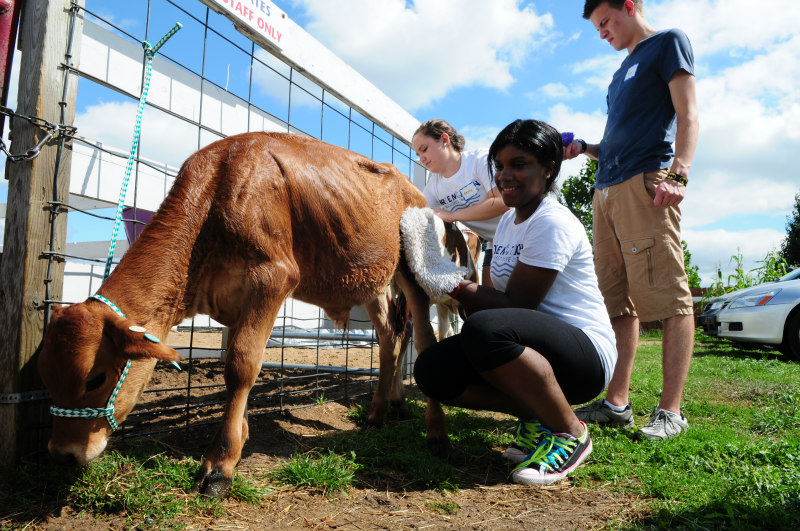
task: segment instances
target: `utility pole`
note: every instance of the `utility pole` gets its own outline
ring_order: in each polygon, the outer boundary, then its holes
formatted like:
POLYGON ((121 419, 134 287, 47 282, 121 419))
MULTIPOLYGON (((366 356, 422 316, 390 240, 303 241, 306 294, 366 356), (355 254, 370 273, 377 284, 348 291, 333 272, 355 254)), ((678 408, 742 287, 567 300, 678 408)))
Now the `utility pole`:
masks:
MULTIPOLYGON (((66 213, 52 215, 52 201, 67 202, 72 150, 71 145, 61 136, 43 144, 38 156, 32 160, 6 161, 6 177, 9 182, 4 246, 0 270, 0 393, 4 398, 0 405, 0 465, 12 465, 19 457, 42 451, 49 436, 49 420, 48 401, 28 401, 23 394, 43 389, 36 366, 36 353, 42 339, 48 300, 61 300, 63 288, 64 260, 50 260, 50 252, 63 253, 66 239, 66 213)), ((79 56, 83 28, 81 14, 75 17, 71 0, 27 0, 23 5, 18 44, 21 51, 20 76, 16 114, 39 118, 54 124, 73 125, 78 78, 66 68, 79 56)), ((11 153, 25 153, 45 137, 46 131, 30 121, 14 116, 8 123, 12 133, 11 153)))

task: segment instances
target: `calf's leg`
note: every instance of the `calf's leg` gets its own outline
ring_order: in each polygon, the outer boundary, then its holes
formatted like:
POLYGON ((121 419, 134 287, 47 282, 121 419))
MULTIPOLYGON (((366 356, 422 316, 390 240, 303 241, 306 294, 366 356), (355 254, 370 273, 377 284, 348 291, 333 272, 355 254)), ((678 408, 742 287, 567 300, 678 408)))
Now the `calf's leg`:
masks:
POLYGON ((367 425, 378 426, 383 425, 391 404, 402 404, 402 388, 396 383, 401 370, 401 349, 404 343, 402 340, 405 328, 404 323, 398 322, 394 313, 395 309, 388 292, 382 294, 364 306, 374 327, 379 346, 379 371, 378 382, 372 400, 367 420, 367 425))
POLYGON ((241 316, 238 324, 230 329, 224 373, 227 394, 221 425, 203 464, 196 475, 193 491, 209 495, 220 495, 225 493, 231 485, 234 470, 240 459, 244 444, 249 436, 247 417, 247 398, 261 369, 264 350, 281 305, 290 290, 285 288, 278 294, 261 289, 252 289, 250 298, 242 303, 249 310, 241 316))
POLYGON ((435 304, 438 320, 438 333, 439 331, 438 341, 444 339, 453 335, 453 328, 451 322, 451 317, 452 315, 450 309, 444 304, 438 303, 435 304))
MULTIPOLYGON (((411 312, 414 328, 414 343, 417 351, 421 352, 431 345, 437 342, 429 319, 430 299, 413 278, 412 274, 401 264, 395 276, 395 280, 407 299, 411 312)), ((430 450, 439 457, 445 457, 449 455, 451 446, 447 432, 444 414, 440 403, 429 398, 427 402, 426 419, 427 443, 430 450)))

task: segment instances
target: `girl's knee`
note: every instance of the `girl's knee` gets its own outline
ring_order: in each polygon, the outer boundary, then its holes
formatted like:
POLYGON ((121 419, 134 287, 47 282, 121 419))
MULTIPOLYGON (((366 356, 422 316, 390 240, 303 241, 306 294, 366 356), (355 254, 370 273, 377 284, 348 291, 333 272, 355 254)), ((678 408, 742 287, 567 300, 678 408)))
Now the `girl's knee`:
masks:
POLYGON ((443 402, 449 401, 463 393, 466 388, 469 378, 462 362, 463 358, 447 349, 437 348, 443 344, 440 342, 419 354, 414 366, 414 378, 419 389, 428 397, 443 402))

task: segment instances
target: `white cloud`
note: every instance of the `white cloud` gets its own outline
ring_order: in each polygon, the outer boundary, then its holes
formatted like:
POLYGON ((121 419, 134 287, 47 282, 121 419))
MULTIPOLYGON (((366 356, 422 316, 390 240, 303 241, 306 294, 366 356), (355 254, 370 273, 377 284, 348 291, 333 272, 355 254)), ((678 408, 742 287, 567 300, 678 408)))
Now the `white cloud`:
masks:
POLYGON ((563 104, 556 104, 550 108, 546 121, 560 131, 570 131, 575 133, 576 137, 582 138, 590 143, 599 141, 602 136, 605 127, 606 115, 598 110, 591 113, 578 112, 563 104))
MULTIPOLYGON (((599 141, 602 136, 606 120, 606 116, 598 111, 590 114, 576 111, 564 104, 557 104, 550 108, 549 113, 544 120, 560 131, 569 131, 574 133, 576 137, 581 138, 590 143, 599 141)), ((586 164, 587 159, 583 156, 579 156, 573 159, 562 162, 559 183, 572 176, 577 176, 586 164)))
POLYGON ((393 99, 412 112, 439 100, 455 88, 474 85, 505 89, 514 81, 511 71, 532 51, 548 44, 553 21, 550 15, 539 16, 531 6, 520 8, 515 0, 499 0, 492 2, 477 0, 415 0, 412 6, 404 0, 354 0, 347 2, 332 2, 328 0, 297 0, 309 18, 306 30, 366 77, 393 99))
POLYGON ((603 54, 574 63, 571 67, 571 73, 580 79, 580 84, 584 86, 586 89, 590 88, 605 94, 610 83, 614 72, 619 68, 624 56, 617 53, 603 53, 603 54))
POLYGON ((541 97, 551 100, 558 101, 571 100, 581 98, 586 92, 586 87, 569 87, 561 82, 556 82, 552 83, 548 83, 542 86, 536 91, 525 94, 528 98, 535 101, 541 97))
POLYGON ((492 143, 501 129, 501 127, 491 126, 478 126, 468 125, 459 129, 459 133, 465 137, 467 149, 489 148, 492 143))
POLYGON ((715 272, 717 267, 721 270, 724 283, 729 275, 733 274, 736 267, 736 260, 732 261, 732 257, 741 255, 742 262, 745 271, 750 271, 760 266, 759 261, 763 260, 768 252, 778 249, 786 234, 770 229, 757 229, 735 232, 722 229, 708 230, 687 230, 683 229, 682 235, 692 256, 692 264, 698 266, 703 286, 707 286, 716 280, 715 272))
MULTIPOLYGON (((140 147, 140 157, 168 164, 175 168, 179 167, 187 157, 197 149, 197 127, 152 108, 146 108, 142 120, 142 133, 140 147)), ((133 138, 133 128, 139 103, 131 102, 101 102, 86 107, 85 111, 76 115, 75 123, 81 136, 99 141, 124 153, 129 153, 133 138)))
POLYGON ((678 27, 685 31, 691 40, 697 56, 722 52, 728 54, 744 49, 759 50, 770 48, 775 43, 795 35, 797 31, 797 22, 800 18, 800 3, 795 0, 774 0, 769 2, 767 11, 755 12, 756 5, 751 0, 671 0, 652 5, 646 5, 645 13, 649 21, 657 28, 678 27))
MULTIPOLYGON (((684 227, 698 228, 708 224, 723 223, 731 230, 752 228, 752 215, 789 214, 798 188, 798 180, 789 154, 800 151, 800 95, 797 90, 800 80, 800 36, 794 36, 746 59, 738 61, 738 65, 699 75, 697 88, 700 117, 700 140, 690 176, 690 185, 684 207, 684 227)), ((735 243, 762 243, 756 255, 761 260, 773 245, 772 239, 749 242, 753 234, 749 232, 733 233, 737 241, 723 240, 733 250, 735 243)), ((743 35, 742 40, 747 42, 749 38, 743 35)))
POLYGON ((800 4, 794 0, 780 0, 770 3, 769 15, 754 16, 752 3, 745 0, 700 1, 675 0, 657 4, 647 9, 647 15, 656 27, 681 27, 692 41, 696 56, 698 105, 700 114, 700 140, 692 171, 693 185, 699 181, 714 182, 717 197, 722 193, 724 200, 714 201, 714 209, 722 216, 729 214, 731 203, 737 203, 735 209, 744 214, 772 209, 788 209, 790 199, 798 189, 795 172, 787 169, 787 154, 800 150, 800 110, 800 36, 796 28, 800 15, 800 4), (742 193, 748 206, 734 197, 742 193))
POLYGON ((794 204, 794 196, 797 192, 797 183, 781 182, 771 179, 756 177, 741 179, 731 178, 730 173, 718 172, 707 174, 690 182, 682 207, 683 219, 682 224, 683 228, 700 228, 727 219, 731 225, 740 225, 742 217, 757 215, 773 215, 784 212, 788 215, 794 204))

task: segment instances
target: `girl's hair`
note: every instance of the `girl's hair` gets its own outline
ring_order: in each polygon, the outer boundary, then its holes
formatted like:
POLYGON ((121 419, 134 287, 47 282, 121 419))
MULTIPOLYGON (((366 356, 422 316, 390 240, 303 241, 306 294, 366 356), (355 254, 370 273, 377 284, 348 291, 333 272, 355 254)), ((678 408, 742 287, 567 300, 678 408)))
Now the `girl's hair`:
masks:
POLYGON ((465 140, 463 136, 458 134, 454 128, 447 122, 441 119, 431 119, 420 125, 414 133, 412 137, 420 133, 435 139, 440 139, 442 134, 447 133, 450 139, 450 143, 456 152, 462 152, 465 146, 465 140))
POLYGON ((559 132, 547 123, 536 120, 516 120, 507 126, 499 133, 489 149, 488 156, 489 175, 494 176, 495 160, 497 155, 502 148, 511 145, 529 153, 535 157, 539 163, 546 167, 553 167, 546 184, 546 192, 557 192, 555 184, 556 177, 558 176, 563 158, 563 149, 562 138, 559 132))

